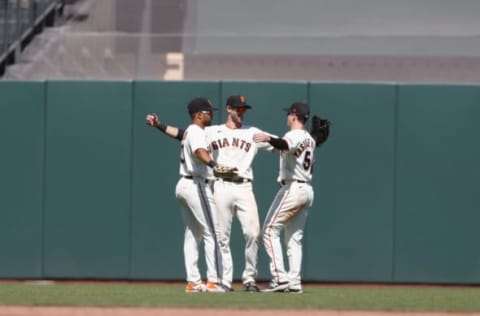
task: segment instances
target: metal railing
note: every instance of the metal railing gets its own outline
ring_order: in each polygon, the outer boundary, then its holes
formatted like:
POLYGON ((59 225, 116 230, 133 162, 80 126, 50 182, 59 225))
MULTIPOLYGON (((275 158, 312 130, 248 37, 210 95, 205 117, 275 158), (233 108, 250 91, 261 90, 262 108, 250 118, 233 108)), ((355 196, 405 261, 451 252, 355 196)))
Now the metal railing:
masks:
POLYGON ((64 0, 0 0, 0 62, 5 56, 19 40, 33 29, 36 25, 42 21, 46 14, 54 7, 64 0))

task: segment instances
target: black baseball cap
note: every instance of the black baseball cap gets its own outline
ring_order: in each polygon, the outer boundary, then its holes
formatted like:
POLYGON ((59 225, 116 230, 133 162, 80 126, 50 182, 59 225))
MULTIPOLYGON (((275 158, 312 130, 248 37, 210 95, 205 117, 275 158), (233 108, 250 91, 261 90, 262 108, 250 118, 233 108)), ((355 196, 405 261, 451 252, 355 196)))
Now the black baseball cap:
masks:
POLYGON ((197 113, 203 111, 213 111, 218 110, 218 108, 214 108, 212 105, 211 101, 207 98, 203 97, 197 97, 193 99, 188 103, 188 112, 191 114, 197 113))
POLYGON ((242 95, 231 95, 227 100, 226 105, 230 105, 232 107, 244 107, 248 109, 250 109, 253 107, 247 104, 246 103, 246 98, 242 95))
POLYGON ((308 119, 308 118, 310 114, 310 109, 308 105, 308 104, 301 102, 295 102, 288 108, 284 108, 283 110, 287 112, 289 114, 295 114, 299 117, 303 117, 305 120, 308 119))

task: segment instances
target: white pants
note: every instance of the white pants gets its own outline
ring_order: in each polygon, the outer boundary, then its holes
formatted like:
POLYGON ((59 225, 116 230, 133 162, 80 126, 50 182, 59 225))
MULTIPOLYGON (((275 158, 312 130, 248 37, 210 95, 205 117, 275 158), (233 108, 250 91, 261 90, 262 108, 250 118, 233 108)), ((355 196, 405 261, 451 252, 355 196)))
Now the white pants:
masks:
POLYGON ((199 247, 203 240, 207 272, 207 280, 216 283, 221 283, 221 275, 223 270, 220 249, 218 242, 218 227, 216 215, 216 208, 210 186, 205 183, 205 179, 200 178, 192 179, 181 178, 178 182, 176 188, 176 197, 182 207, 182 215, 185 227, 184 236, 184 256, 187 282, 198 283, 202 281, 201 274, 198 267, 199 247))
POLYGON ((285 282, 289 282, 291 287, 301 287, 302 242, 303 234, 308 214, 308 210, 313 204, 314 193, 310 184, 305 183, 291 182, 281 187, 272 203, 265 219, 263 230, 263 240, 266 251, 270 259, 270 269, 272 280, 277 283, 285 282), (284 264, 282 247, 280 235, 282 229, 284 229, 284 236, 287 252, 289 267, 288 273, 284 264))
POLYGON ((231 287, 233 276, 233 264, 230 246, 231 227, 234 215, 238 218, 245 241, 245 249, 244 253, 245 261, 245 267, 242 274, 242 282, 245 283, 255 281, 257 274, 258 248, 258 241, 260 233, 260 226, 257 203, 255 199, 251 182, 239 183, 228 182, 221 180, 216 180, 214 186, 214 195, 218 213, 220 240, 222 247, 223 271, 223 281, 224 285, 231 287))

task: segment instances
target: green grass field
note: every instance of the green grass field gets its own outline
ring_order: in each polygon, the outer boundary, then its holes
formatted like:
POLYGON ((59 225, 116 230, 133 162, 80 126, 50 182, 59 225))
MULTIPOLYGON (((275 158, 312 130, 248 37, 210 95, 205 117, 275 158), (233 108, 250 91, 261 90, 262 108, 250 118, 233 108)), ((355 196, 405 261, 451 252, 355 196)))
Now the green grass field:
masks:
POLYGON ((184 293, 184 284, 142 284, 128 283, 124 284, 100 283, 57 283, 45 285, 23 282, 7 283, 0 283, 0 305, 83 306, 173 307, 259 309, 316 309, 361 310, 410 311, 475 312, 480 312, 480 287, 435 287, 359 285, 306 285, 304 294, 274 293, 244 293, 238 285, 235 292, 227 293, 184 293))

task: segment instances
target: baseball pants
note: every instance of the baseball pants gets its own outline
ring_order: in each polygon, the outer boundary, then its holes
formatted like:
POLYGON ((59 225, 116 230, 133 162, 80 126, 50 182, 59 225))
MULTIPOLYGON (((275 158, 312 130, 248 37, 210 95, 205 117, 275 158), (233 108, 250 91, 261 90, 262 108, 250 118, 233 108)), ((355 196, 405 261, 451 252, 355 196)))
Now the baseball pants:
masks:
POLYGON ((199 248, 203 240, 207 272, 207 281, 215 283, 220 283, 223 269, 222 264, 220 248, 218 242, 218 227, 216 215, 217 213, 210 186, 205 183, 205 179, 191 179, 181 178, 178 182, 176 188, 176 197, 182 208, 182 216, 185 228, 184 235, 184 256, 187 282, 195 283, 196 284, 202 281, 201 274, 198 267, 199 252, 199 248))
POLYGON ((289 282, 291 287, 301 287, 302 240, 305 226, 308 215, 308 209, 312 206, 314 194, 311 185, 306 183, 290 182, 280 188, 272 203, 265 219, 263 230, 263 240, 266 251, 270 259, 270 269, 272 280, 277 283, 289 282), (284 234, 289 266, 289 271, 287 272, 284 264, 282 246, 280 236, 282 230, 284 230, 284 234))

